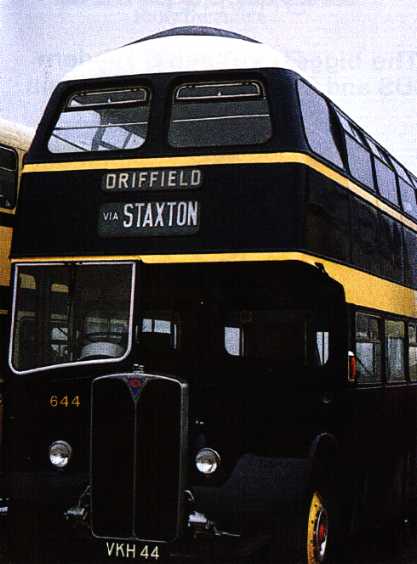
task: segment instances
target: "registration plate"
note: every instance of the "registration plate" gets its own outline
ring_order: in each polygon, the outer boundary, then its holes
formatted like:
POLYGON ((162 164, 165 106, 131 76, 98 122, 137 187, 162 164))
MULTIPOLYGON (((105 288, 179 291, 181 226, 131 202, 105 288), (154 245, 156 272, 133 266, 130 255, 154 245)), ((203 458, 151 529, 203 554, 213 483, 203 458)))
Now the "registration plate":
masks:
POLYGON ((147 543, 147 544, 132 542, 106 541, 104 547, 106 558, 117 560, 117 559, 142 561, 159 562, 165 551, 164 552, 165 545, 160 545, 153 543, 147 543))

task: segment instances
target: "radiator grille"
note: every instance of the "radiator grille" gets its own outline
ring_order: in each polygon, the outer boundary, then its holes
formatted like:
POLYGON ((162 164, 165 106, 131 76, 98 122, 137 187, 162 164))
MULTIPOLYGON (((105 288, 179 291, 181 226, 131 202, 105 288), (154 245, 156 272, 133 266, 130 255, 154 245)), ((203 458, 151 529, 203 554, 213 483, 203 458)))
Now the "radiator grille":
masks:
POLYGON ((93 534, 98 537, 163 541, 171 541, 178 537, 182 522, 181 514, 183 500, 188 394, 186 385, 178 380, 160 376, 140 374, 119 374, 97 378, 92 384, 91 459, 92 524, 93 534))

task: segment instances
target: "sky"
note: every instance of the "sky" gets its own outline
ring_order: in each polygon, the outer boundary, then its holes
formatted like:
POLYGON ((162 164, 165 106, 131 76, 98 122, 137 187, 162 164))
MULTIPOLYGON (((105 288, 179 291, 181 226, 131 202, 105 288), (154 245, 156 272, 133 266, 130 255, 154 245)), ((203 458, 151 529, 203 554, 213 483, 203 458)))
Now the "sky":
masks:
POLYGON ((256 39, 280 51, 300 69, 303 75, 325 93, 351 117, 411 170, 417 174, 417 114, 416 110, 417 68, 417 12, 415 0, 142 0, 0 0, 0 117, 36 128, 53 88, 72 67, 94 56, 158 31, 182 25, 205 25, 231 30, 256 39))

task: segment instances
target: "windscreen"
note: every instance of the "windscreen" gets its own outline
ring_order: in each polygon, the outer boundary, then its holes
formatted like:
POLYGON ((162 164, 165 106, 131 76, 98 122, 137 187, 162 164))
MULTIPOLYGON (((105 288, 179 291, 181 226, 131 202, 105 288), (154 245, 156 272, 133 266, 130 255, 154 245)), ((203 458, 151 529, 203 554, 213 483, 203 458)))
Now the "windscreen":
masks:
POLYGON ((126 354, 131 338, 131 311, 133 276, 133 264, 90 264, 88 265, 66 265, 18 266, 16 275, 17 287, 14 307, 12 355, 11 359, 12 367, 19 372, 76 362, 112 360, 120 359, 126 354))
POLYGON ((150 94, 146 88, 131 88, 128 89, 79 91, 69 97, 56 123, 48 143, 48 149, 53 153, 89 152, 123 150, 134 149, 140 147, 146 139, 148 126, 150 94))
POLYGON ((171 146, 178 147, 201 147, 241 145, 255 145, 263 143, 269 140, 272 134, 271 119, 267 100, 262 83, 257 82, 226 82, 205 84, 197 83, 191 83, 180 86, 175 90, 168 139, 171 146))

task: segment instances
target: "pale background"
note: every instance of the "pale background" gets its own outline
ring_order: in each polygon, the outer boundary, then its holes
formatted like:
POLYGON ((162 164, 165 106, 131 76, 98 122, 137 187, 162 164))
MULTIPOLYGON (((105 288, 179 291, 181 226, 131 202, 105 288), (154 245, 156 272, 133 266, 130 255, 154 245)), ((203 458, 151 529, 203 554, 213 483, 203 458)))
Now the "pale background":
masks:
POLYGON ((206 25, 235 31, 259 40, 282 52, 300 68, 305 76, 327 94, 356 121, 413 171, 417 173, 417 113, 416 96, 417 80, 417 6, 414 0, 138 0, 0 0, 0 117, 36 127, 52 89, 68 70, 91 57, 157 31, 181 25, 206 25))

